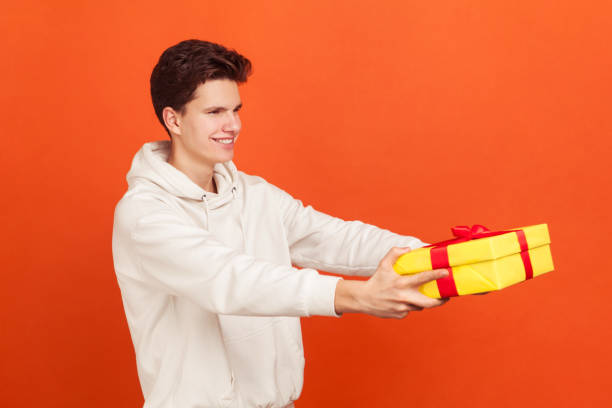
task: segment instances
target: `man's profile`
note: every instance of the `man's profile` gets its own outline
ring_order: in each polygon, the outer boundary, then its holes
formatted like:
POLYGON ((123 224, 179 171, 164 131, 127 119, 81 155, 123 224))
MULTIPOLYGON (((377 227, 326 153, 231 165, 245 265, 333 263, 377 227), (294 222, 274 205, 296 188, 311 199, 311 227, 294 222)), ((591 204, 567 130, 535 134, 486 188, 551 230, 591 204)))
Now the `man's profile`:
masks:
POLYGON ((170 140, 145 143, 135 156, 127 176, 128 189, 116 206, 112 240, 114 264, 137 361, 138 375, 147 407, 287 407, 299 397, 302 388, 304 361, 299 317, 315 315, 338 316, 349 311, 383 317, 403 318, 410 311, 441 305, 445 300, 430 299, 417 291, 420 284, 446 276, 444 271, 429 271, 411 276, 398 276, 391 267, 397 256, 424 245, 418 238, 399 235, 359 221, 346 221, 318 212, 262 178, 239 171, 232 161, 241 128, 239 113, 242 103, 238 85, 246 81, 252 66, 247 58, 216 43, 189 39, 165 50, 151 74, 151 93, 154 109, 170 140), (365 282, 318 274, 317 269, 344 275, 372 276, 365 282))

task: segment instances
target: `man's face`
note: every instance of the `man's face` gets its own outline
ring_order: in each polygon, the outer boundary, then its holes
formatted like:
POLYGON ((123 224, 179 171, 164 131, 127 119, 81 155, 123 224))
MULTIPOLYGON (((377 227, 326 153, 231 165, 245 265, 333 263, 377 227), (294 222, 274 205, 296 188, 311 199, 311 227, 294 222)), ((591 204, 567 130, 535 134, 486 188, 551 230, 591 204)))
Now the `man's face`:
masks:
POLYGON ((224 162, 232 159, 234 154, 234 146, 241 128, 241 123, 238 112, 242 105, 237 83, 228 79, 217 79, 208 81, 198 86, 192 100, 185 105, 183 114, 178 113, 181 134, 173 137, 181 140, 173 140, 181 150, 193 160, 206 163, 212 167, 216 163, 224 162))

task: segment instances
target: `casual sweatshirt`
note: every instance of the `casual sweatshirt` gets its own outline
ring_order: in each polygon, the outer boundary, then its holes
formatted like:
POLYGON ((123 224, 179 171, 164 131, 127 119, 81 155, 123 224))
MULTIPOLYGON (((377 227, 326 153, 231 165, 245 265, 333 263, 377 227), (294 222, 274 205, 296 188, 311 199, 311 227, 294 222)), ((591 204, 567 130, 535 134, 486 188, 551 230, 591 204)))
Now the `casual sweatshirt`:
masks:
POLYGON ((217 188, 217 194, 205 191, 167 161, 171 141, 148 142, 136 153, 127 176, 128 189, 115 208, 112 247, 115 271, 136 356, 138 375, 147 408, 246 407, 284 407, 299 397, 303 382, 304 358, 299 317, 312 315, 335 316, 334 297, 338 277, 318 274, 317 270, 348 275, 369 276, 375 271, 380 260, 392 246, 422 247, 424 243, 413 237, 403 236, 357 221, 345 221, 319 212, 261 178, 238 171, 232 161, 216 164, 213 175, 217 188))

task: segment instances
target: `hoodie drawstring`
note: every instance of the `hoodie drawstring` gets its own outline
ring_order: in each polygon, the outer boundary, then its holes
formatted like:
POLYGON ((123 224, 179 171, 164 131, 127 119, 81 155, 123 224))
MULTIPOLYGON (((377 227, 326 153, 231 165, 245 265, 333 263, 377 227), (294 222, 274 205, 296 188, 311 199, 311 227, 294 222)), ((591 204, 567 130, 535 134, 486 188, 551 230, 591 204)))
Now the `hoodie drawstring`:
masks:
MULTIPOLYGON (((247 241, 245 232, 244 228, 245 222, 244 224, 243 213, 242 208, 239 208, 238 210, 240 221, 239 219, 240 229, 242 234, 243 244, 243 252, 247 254, 247 241)), ((232 188, 232 192, 234 196, 234 202, 237 202, 237 188, 238 187, 234 186, 232 188)))
MULTIPOLYGON (((242 208, 238 208, 239 220, 239 227, 241 231, 243 242, 243 252, 247 252, 247 241, 244 226, 245 222, 243 216, 242 208)), ((207 197, 206 193, 204 193, 201 198, 205 205, 206 221, 206 227, 209 232, 210 230, 210 216, 207 197)), ((231 191, 234 199, 232 203, 237 202, 237 187, 233 186, 231 191)))
POLYGON ((206 195, 206 193, 205 192, 202 196, 202 201, 203 201, 205 205, 206 221, 206 227, 209 232, 210 230, 210 223, 209 219, 210 217, 208 207, 208 203, 206 195))

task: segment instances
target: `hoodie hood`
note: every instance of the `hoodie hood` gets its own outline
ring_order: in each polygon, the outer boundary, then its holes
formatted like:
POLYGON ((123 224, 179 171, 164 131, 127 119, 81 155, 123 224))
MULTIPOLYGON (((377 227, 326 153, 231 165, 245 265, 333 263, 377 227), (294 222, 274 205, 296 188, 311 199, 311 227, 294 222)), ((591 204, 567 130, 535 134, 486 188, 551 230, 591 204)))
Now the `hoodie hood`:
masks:
POLYGON ((186 175, 167 162, 170 153, 171 141, 156 141, 144 144, 136 154, 126 178, 130 189, 139 183, 153 183, 176 197, 206 202, 207 210, 217 208, 227 203, 237 196, 238 190, 238 176, 237 169, 232 161, 214 164, 213 175, 219 193, 207 192, 194 182, 186 175))

